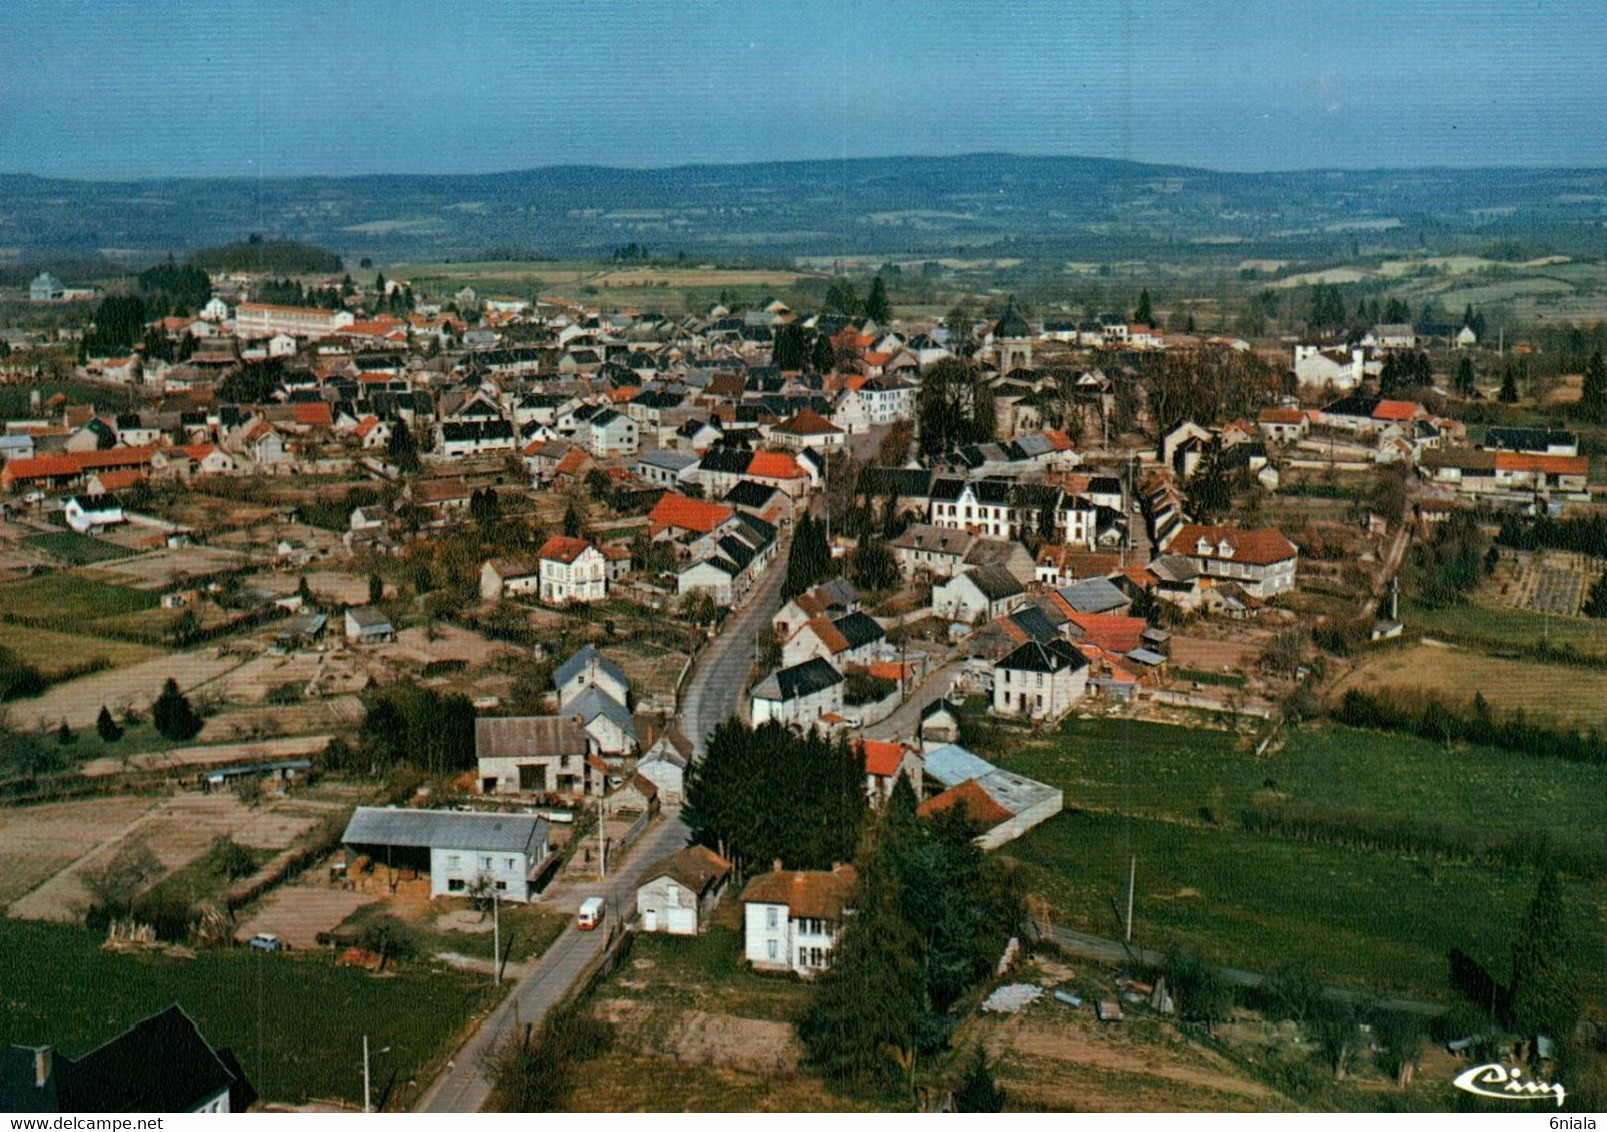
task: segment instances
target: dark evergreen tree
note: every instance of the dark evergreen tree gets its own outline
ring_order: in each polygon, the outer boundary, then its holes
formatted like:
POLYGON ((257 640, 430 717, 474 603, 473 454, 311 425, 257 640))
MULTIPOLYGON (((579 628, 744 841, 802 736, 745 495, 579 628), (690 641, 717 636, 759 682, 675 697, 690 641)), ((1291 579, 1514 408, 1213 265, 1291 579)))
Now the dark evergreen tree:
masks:
POLYGON ((1516 367, 1509 362, 1503 369, 1502 383, 1498 395, 1498 400, 1504 404, 1515 404, 1520 398, 1516 377, 1516 367))
POLYGON ((772 364, 784 371, 804 370, 809 366, 815 346, 815 334, 799 320, 779 326, 776 330, 772 347, 772 364))
POLYGON ((174 678, 169 677, 164 684, 160 694, 151 706, 152 721, 158 732, 174 742, 185 742, 194 737, 202 728, 203 722, 188 700, 181 692, 174 678))
POLYGON ((896 556, 883 540, 873 537, 865 537, 850 556, 849 578, 860 590, 875 591, 890 589, 899 584, 901 573, 896 556))
POLYGON ((383 599, 384 591, 384 582, 378 573, 371 573, 368 579, 367 588, 368 600, 370 604, 376 604, 383 599))
POLYGON ((1464 398, 1473 396, 1475 389, 1475 372, 1471 359, 1464 354, 1459 360, 1454 379, 1454 387, 1456 392, 1464 398))
POLYGON ((1596 423, 1607 423, 1607 366, 1601 350, 1596 350, 1591 355, 1584 369, 1579 404, 1580 415, 1588 421, 1596 423))
POLYGON ((881 275, 877 275, 873 280, 863 306, 863 314, 880 325, 884 325, 892 319, 892 312, 885 285, 881 275))
POLYGON ((1002 1112, 1007 1097, 1005 1091, 995 1083, 983 1049, 980 1044, 976 1048, 965 1078, 953 1094, 955 1111, 965 1113, 987 1113, 1002 1112))
POLYGON ((1585 616, 1598 619, 1607 617, 1607 572, 1604 572, 1593 584, 1587 595, 1582 610, 1585 616))
POLYGON ((96 724, 97 732, 103 743, 109 744, 119 741, 123 734, 123 728, 117 724, 107 707, 103 705, 97 717, 96 724))
POLYGON ((891 1091, 906 1077, 915 1053, 914 1038, 923 1001, 918 937, 904 914, 896 871, 880 854, 872 854, 862 872, 853 916, 835 948, 831 967, 824 973, 796 1030, 812 1064, 833 1083, 849 1090, 868 1093, 891 1091))
POLYGON ((1555 867, 1548 867, 1543 873, 1513 943, 1508 1025, 1522 1033, 1564 1039, 1571 1037, 1579 1014, 1579 998, 1570 961, 1571 947, 1566 928, 1560 881, 1555 867))
POLYGON ((1132 318, 1133 323, 1152 325, 1154 320, 1151 299, 1149 293, 1146 288, 1141 290, 1140 296, 1132 318))
POLYGON ((562 532, 566 537, 575 538, 581 538, 586 537, 586 523, 583 515, 574 500, 569 500, 562 518, 561 527, 562 532))
POLYGON ((386 444, 387 459, 394 464, 404 473, 417 473, 421 468, 418 446, 405 420, 397 419, 394 424, 392 432, 386 444))
POLYGON ((796 524, 787 564, 787 570, 782 592, 783 600, 790 600, 838 573, 838 566, 831 553, 824 522, 805 512, 796 524))
POLYGON ((837 278, 829 285, 821 307, 824 313, 837 314, 853 317, 859 316, 862 312, 861 304, 851 282, 845 278, 837 278))

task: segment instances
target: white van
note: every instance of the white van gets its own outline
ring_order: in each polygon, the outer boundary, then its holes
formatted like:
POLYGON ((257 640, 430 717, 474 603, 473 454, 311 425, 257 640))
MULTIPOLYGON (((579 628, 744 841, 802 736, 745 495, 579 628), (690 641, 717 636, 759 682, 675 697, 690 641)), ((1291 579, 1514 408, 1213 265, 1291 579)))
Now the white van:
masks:
POLYGON ((605 916, 605 902, 603 898, 594 896, 583 901, 579 909, 575 926, 580 930, 585 931, 593 930, 599 926, 605 916))

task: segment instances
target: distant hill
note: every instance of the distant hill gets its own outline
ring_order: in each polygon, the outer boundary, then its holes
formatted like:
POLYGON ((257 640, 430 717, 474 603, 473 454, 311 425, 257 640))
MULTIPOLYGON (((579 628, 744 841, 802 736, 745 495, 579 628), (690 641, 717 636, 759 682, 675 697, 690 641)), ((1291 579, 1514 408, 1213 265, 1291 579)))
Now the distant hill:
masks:
POLYGON ((1607 169, 1439 169, 1238 174, 1090 158, 981 154, 942 158, 900 158, 639 169, 567 166, 489 175, 82 182, 0 176, 0 247, 19 247, 24 258, 66 257, 109 248, 181 253, 233 240, 245 229, 375 260, 466 258, 487 247, 530 247, 550 256, 597 255, 632 241, 657 254, 700 256, 978 255, 1109 260, 1126 254, 1311 256, 1347 253, 1355 241, 1384 239, 1400 247, 1439 246, 1467 235, 1492 242, 1547 231, 1599 242, 1607 207, 1607 169))
POLYGON ((189 262, 208 272, 229 271, 263 272, 286 275, 335 273, 343 270, 343 261, 338 254, 304 243, 292 240, 267 240, 254 236, 246 240, 198 250, 189 255, 189 262))

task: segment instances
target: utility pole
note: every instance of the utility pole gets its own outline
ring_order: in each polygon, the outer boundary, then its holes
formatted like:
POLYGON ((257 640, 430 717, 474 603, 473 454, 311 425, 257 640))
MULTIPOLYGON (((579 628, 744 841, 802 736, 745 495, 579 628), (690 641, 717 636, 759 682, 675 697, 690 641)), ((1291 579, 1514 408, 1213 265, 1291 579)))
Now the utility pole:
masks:
POLYGON ((606 840, 604 828, 604 801, 606 790, 606 780, 600 777, 598 798, 599 802, 598 831, 599 863, 599 879, 606 878, 606 840))
POLYGON ((1124 942, 1130 943, 1132 939, 1133 916, 1134 910, 1134 892, 1136 877, 1136 854, 1130 857, 1130 868, 1125 929, 1124 936, 1124 942))
POLYGON ((499 894, 493 889, 493 929, 494 939, 493 962, 493 979, 494 985, 500 985, 501 966, 500 925, 500 905, 499 894))
POLYGON ((368 1036, 365 1032, 362 1039, 363 1059, 363 1110, 364 1114, 372 1112, 371 1099, 370 1070, 370 1064, 368 1036))

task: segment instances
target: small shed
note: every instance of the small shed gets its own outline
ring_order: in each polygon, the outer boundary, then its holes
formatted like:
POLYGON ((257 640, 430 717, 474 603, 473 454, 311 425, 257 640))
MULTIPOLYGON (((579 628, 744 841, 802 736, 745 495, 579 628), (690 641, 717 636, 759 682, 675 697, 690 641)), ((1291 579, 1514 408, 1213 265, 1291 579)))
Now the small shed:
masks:
POLYGON ((697 935, 706 928, 709 916, 727 888, 732 871, 732 864, 705 846, 695 845, 681 850, 648 868, 637 890, 637 908, 643 931, 682 935, 697 935))

